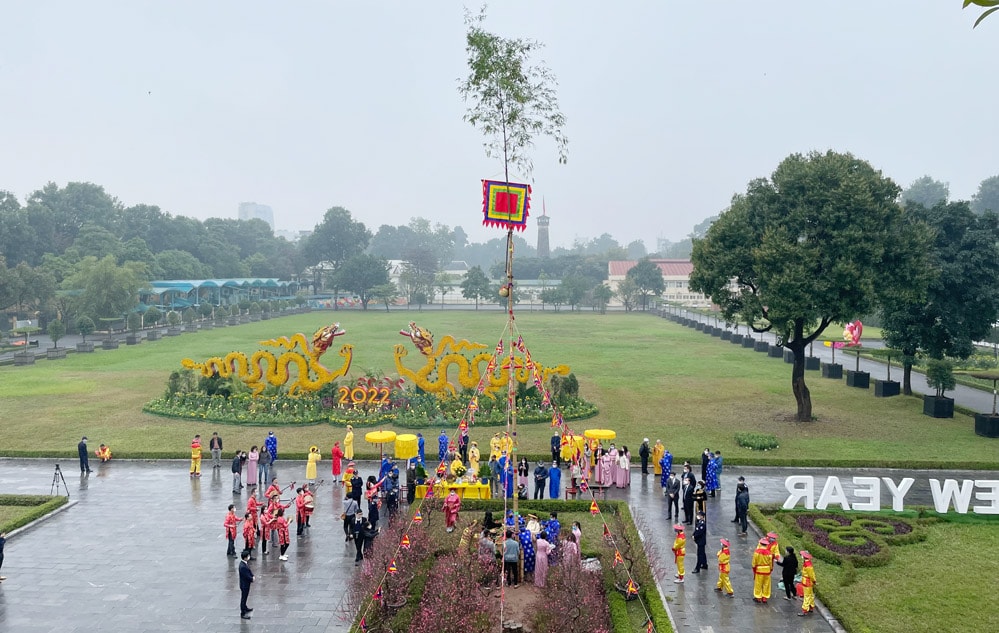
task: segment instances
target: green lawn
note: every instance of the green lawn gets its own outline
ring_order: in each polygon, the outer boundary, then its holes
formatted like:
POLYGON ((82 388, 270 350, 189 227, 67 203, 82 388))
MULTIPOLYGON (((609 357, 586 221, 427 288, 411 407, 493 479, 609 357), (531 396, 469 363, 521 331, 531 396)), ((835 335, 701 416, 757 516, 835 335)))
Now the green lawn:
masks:
MULTIPOLYGON (((518 314, 516 324, 535 360, 548 365, 567 363, 579 378, 582 395, 602 409, 599 417, 571 425, 576 429, 610 427, 635 454, 644 436, 662 439, 678 459, 695 457, 707 446, 722 450, 728 463, 908 465, 939 466, 948 464, 987 468, 999 467, 999 444, 974 436, 972 419, 959 415, 954 420, 937 420, 921 415, 921 402, 913 398, 874 399, 872 391, 849 390, 842 381, 823 380, 816 371, 807 374, 817 421, 803 424, 793 421, 794 403, 790 387, 790 365, 647 314, 615 314, 527 312, 518 314), (780 449, 755 454, 734 444, 737 431, 762 431, 778 436, 780 449)), ((185 356, 197 360, 235 350, 253 352, 260 340, 301 332, 308 334, 338 318, 348 333, 336 342, 354 345, 353 376, 373 367, 393 373, 392 347, 398 343, 410 344, 397 333, 412 319, 435 333, 437 340, 448 334, 493 346, 505 331, 506 319, 501 312, 428 311, 311 313, 176 337, 92 354, 74 354, 64 361, 41 361, 32 367, 0 367, 0 419, 4 419, 4 440, 0 454, 72 455, 81 435, 87 435, 93 444, 108 443, 119 457, 134 454, 183 456, 193 434, 220 431, 229 450, 261 443, 268 428, 223 426, 161 418, 141 413, 142 404, 164 393, 166 379, 185 356)), ((342 429, 322 425, 279 429, 281 451, 303 454, 315 442, 327 453, 332 441, 344 437, 342 429)), ((523 452, 546 454, 551 431, 546 424, 520 426, 523 452)), ((472 437, 483 444, 495 429, 473 430, 472 437)), ((415 370, 422 361, 411 348, 406 364, 415 370)), ((327 366, 336 366, 340 359, 333 350, 326 358, 327 366)), ((434 438, 440 430, 435 427, 427 430, 434 438)), ((359 437, 360 452, 367 447, 359 437)))
POLYGON ((0 526, 11 524, 32 513, 35 507, 31 506, 14 506, 0 505, 0 526))

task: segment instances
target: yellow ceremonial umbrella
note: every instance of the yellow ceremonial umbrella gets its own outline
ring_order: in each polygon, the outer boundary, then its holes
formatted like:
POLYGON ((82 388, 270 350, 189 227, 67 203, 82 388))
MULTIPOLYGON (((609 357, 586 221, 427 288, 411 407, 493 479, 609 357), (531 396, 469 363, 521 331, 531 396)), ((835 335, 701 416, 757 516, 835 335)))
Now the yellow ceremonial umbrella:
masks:
POLYGON ((588 429, 584 431, 584 437, 603 441, 606 440, 612 440, 616 438, 616 432, 608 429, 588 429))
POLYGON ((386 443, 393 442, 397 436, 394 431, 373 431, 366 433, 365 438, 367 442, 379 445, 380 454, 379 461, 380 463, 383 455, 383 444, 386 443))
POLYGON ((401 434, 395 437, 395 457, 406 460, 414 458, 418 455, 418 439, 416 435, 412 434, 401 434))

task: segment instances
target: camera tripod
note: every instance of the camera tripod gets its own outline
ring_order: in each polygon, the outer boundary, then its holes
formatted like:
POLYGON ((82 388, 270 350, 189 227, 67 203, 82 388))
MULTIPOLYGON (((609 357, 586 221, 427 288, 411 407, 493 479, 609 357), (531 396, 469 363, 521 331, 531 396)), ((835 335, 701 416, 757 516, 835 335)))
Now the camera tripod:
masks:
POLYGON ((50 495, 58 495, 60 485, 62 486, 68 499, 69 496, 68 485, 67 485, 59 465, 56 463, 52 483, 50 489, 50 495))

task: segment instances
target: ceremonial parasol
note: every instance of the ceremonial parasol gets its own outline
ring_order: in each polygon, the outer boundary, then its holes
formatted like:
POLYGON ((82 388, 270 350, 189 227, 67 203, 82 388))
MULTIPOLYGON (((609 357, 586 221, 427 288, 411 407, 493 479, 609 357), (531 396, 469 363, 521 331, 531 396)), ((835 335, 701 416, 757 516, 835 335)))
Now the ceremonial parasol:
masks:
POLYGON ((604 440, 612 440, 616 438, 616 432, 608 429, 588 429, 584 431, 584 437, 589 439, 604 440))
POLYGON ((383 444, 386 443, 393 442, 396 438, 396 433, 393 431, 373 431, 366 433, 365 438, 367 442, 379 445, 380 456, 379 457, 379 461, 381 461, 383 454, 383 444))
POLYGON ((416 435, 412 434, 401 434, 395 437, 395 458, 408 460, 418 456, 418 439, 416 435))

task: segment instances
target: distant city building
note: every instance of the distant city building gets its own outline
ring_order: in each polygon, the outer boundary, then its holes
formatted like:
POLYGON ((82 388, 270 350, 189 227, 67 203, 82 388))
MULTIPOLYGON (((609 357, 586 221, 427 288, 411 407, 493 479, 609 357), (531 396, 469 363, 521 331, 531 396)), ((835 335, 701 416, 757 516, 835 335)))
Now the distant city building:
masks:
POLYGON ((238 213, 238 219, 242 220, 259 219, 265 221, 274 231, 274 217, 272 208, 267 205, 258 204, 254 202, 244 202, 239 204, 238 213))
POLYGON ((537 245, 537 256, 540 258, 550 258, 549 231, 550 218, 546 215, 546 211, 543 205, 543 210, 541 215, 537 217, 538 230, 537 245))
MULTIPOLYGON (((669 259, 651 259, 652 263, 656 264, 662 272, 665 286, 665 290, 660 299, 665 302, 695 307, 706 307, 711 305, 711 301, 701 293, 691 291, 689 287, 689 278, 694 269, 691 260, 669 259)), ((639 262, 633 261, 608 261, 608 284, 616 294, 620 281, 624 280, 629 270, 639 262)), ((620 299, 615 296, 610 305, 618 306, 622 305, 620 299)))

